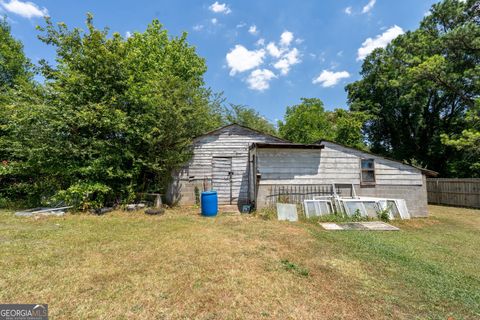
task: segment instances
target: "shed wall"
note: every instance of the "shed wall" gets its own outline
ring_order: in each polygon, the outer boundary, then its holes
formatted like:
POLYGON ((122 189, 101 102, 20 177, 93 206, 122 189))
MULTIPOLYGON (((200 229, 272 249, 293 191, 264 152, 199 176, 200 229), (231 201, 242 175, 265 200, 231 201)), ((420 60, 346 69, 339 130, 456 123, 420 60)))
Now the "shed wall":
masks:
POLYGON ((376 185, 423 185, 422 174, 420 170, 404 164, 367 153, 328 142, 323 142, 325 148, 321 150, 299 149, 257 149, 258 169, 262 176, 260 184, 301 184, 330 183, 342 183, 360 185, 360 159, 375 159, 375 169, 376 185))
POLYGON ((256 207, 260 209, 271 204, 271 190, 275 187, 283 186, 287 188, 297 185, 322 185, 334 183, 339 184, 353 184, 358 196, 388 197, 405 199, 412 216, 424 216, 428 215, 426 184, 425 177, 419 169, 394 161, 329 142, 322 142, 325 148, 321 150, 265 149, 257 149, 258 171, 262 175, 257 187, 257 196, 256 207), (360 181, 360 169, 361 159, 375 159, 375 174, 376 182, 374 186, 361 186, 360 181))
POLYGON ((250 145, 255 142, 263 142, 267 143, 282 142, 283 140, 251 130, 242 126, 232 125, 223 128, 198 138, 194 142, 192 148, 193 155, 190 161, 180 170, 173 175, 173 181, 168 191, 167 198, 170 203, 177 203, 183 205, 192 205, 196 203, 195 194, 195 187, 200 192, 204 190, 205 185, 207 190, 211 188, 215 189, 214 181, 212 181, 213 174, 212 170, 213 166, 212 162, 214 157, 231 157, 231 167, 233 174, 231 178, 232 182, 232 204, 240 204, 248 202, 249 196, 249 176, 250 174, 248 157, 250 145))

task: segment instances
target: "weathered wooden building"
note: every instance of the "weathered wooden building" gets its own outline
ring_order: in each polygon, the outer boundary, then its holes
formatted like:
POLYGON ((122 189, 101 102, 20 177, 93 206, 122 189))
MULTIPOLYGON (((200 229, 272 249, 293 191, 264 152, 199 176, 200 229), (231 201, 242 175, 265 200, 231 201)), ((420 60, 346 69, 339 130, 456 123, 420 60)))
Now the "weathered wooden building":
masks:
POLYGON ((297 201, 317 195, 322 195, 332 192, 332 188, 339 188, 336 192, 342 192, 341 188, 354 188, 356 194, 360 196, 383 197, 405 199, 409 210, 412 216, 427 216, 427 203, 426 176, 436 174, 432 171, 421 169, 393 160, 328 141, 321 141, 316 144, 297 144, 235 124, 232 124, 206 134, 195 139, 193 143, 193 157, 182 169, 175 173, 168 195, 169 201, 181 204, 195 204, 201 191, 213 188, 217 190, 220 204, 253 204, 257 209, 273 204, 282 196, 297 201))

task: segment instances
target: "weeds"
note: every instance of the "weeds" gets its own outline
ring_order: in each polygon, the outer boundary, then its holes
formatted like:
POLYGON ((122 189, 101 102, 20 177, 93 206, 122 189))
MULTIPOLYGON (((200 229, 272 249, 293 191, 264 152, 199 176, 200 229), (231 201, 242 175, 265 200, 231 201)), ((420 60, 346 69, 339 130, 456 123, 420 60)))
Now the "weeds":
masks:
POLYGON ((298 275, 306 277, 309 276, 309 270, 298 265, 294 263, 289 261, 290 260, 286 259, 280 261, 284 269, 285 270, 293 273, 298 275))
POLYGON ((270 206, 256 211, 255 210, 253 214, 258 217, 265 220, 273 220, 277 219, 277 214, 276 209, 274 206, 270 206))
POLYGON ((381 221, 388 222, 390 221, 390 217, 389 213, 391 209, 391 206, 388 207, 388 208, 381 210, 377 211, 377 216, 381 221))

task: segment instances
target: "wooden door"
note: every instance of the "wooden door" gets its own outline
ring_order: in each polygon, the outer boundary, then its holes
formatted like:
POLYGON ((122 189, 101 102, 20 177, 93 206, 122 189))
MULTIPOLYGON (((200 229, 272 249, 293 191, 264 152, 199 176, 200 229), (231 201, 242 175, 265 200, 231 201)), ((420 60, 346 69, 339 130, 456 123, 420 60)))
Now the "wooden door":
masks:
POLYGON ((218 199, 218 204, 232 204, 232 197, 233 199, 232 190, 232 178, 233 174, 232 169, 232 157, 213 157, 212 160, 212 183, 213 189, 217 191, 218 199))

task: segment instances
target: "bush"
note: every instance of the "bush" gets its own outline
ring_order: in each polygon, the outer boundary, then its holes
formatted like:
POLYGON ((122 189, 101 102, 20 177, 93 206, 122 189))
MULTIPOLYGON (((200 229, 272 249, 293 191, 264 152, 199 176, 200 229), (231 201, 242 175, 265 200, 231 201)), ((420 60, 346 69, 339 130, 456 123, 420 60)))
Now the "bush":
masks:
POLYGON ((388 222, 390 221, 390 217, 389 213, 391 209, 391 206, 390 206, 386 208, 386 209, 378 211, 377 214, 377 215, 380 220, 384 222, 388 222))
POLYGON ((94 183, 80 183, 72 185, 68 189, 60 191, 55 195, 52 201, 56 202, 61 201, 65 202, 65 204, 73 206, 77 210, 82 210, 97 209, 103 207, 105 203, 113 198, 113 193, 111 188, 101 183, 96 182, 94 183))

